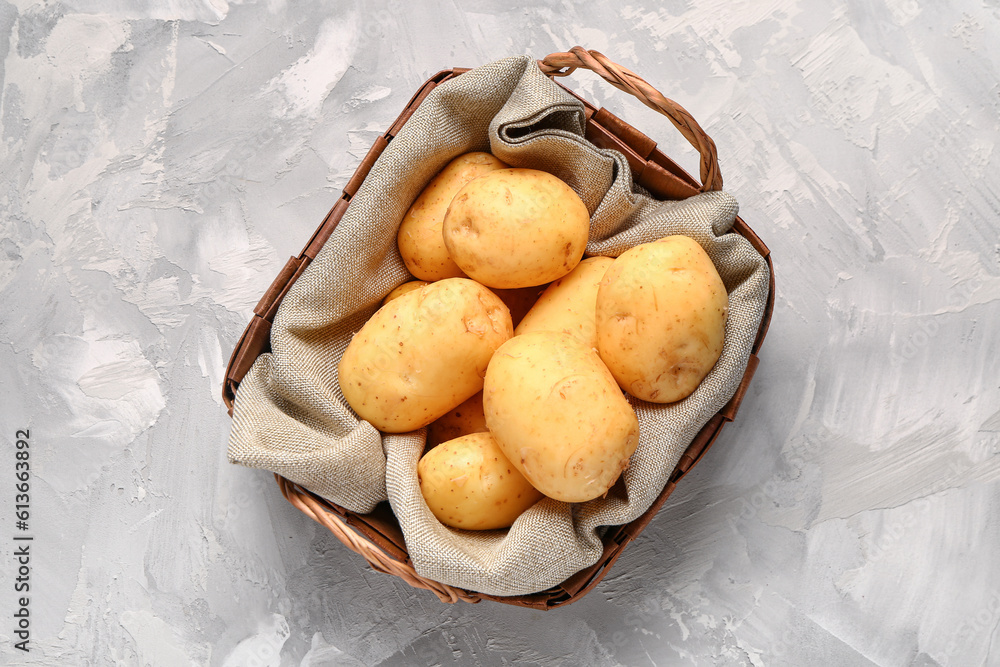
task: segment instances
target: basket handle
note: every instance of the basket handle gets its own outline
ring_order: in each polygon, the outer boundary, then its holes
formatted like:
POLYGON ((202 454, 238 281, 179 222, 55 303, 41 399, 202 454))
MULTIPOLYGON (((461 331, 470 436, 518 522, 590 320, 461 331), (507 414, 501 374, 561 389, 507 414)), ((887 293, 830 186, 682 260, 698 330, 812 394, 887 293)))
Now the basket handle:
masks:
POLYGON ((538 62, 540 70, 548 76, 557 77, 567 76, 578 68, 590 69, 617 88, 633 95, 647 106, 666 116, 688 141, 700 153, 700 176, 703 184, 699 191, 721 190, 723 182, 719 167, 716 147, 713 141, 704 131, 693 117, 680 105, 664 96, 643 79, 630 70, 612 62, 601 53, 575 46, 568 52, 550 54, 538 62))

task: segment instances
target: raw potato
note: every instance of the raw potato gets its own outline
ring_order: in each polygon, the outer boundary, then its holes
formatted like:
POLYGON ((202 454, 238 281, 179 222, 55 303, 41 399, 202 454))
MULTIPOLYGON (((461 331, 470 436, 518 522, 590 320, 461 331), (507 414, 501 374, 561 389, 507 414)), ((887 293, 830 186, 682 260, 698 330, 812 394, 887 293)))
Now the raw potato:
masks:
POLYGON ((613 262, 613 258, 597 256, 585 259, 569 274, 552 283, 545 291, 532 308, 515 327, 515 335, 536 331, 560 331, 574 336, 588 348, 596 348, 596 299, 599 285, 607 269, 613 262))
POLYGON ((482 392, 480 391, 452 410, 443 415, 428 426, 427 441, 428 446, 432 447, 444 442, 469 434, 488 431, 483 406, 482 392))
POLYGON ((491 171, 506 168, 505 164, 488 153, 476 152, 462 155, 452 160, 424 189, 411 206, 400 225, 397 237, 398 247, 403 260, 411 274, 422 280, 434 281, 452 277, 465 277, 464 273, 451 259, 442 239, 442 225, 445 213, 457 192, 468 182, 491 171))
POLYGON ((582 502, 596 498, 608 491, 627 464, 638 443, 639 427, 636 415, 598 355, 568 334, 553 332, 534 332, 514 337, 497 350, 488 367, 484 389, 484 409, 488 426, 504 453, 533 486, 548 497, 567 502, 582 502))
POLYGON ((708 255, 696 241, 685 236, 670 236, 655 242, 636 246, 619 256, 605 274, 598 293, 597 310, 598 351, 622 388, 637 398, 658 403, 667 403, 681 400, 693 392, 715 364, 722 353, 728 309, 728 296, 722 280, 708 255))
POLYGON ((581 199, 567 184, 547 172, 517 168, 494 171, 468 183, 456 195, 447 212, 443 226, 444 242, 453 260, 468 276, 489 287, 507 289, 535 286, 553 281, 571 272, 581 260, 589 235, 589 213, 581 199))
POLYGON ((387 303, 406 294, 429 284, 429 282, 420 280, 415 280, 413 281, 405 282, 394 289, 383 299, 382 303, 383 307, 387 303))
POLYGON ((418 464, 417 471, 420 488, 428 507, 438 520, 451 527, 470 530, 484 530, 510 527, 516 518, 543 497, 515 468, 499 448, 490 432, 465 435, 439 445, 423 456, 418 464))
POLYGON ((389 302, 375 313, 349 343, 338 368, 340 386, 347 401, 357 414, 383 432, 400 433, 426 426, 482 389, 485 370, 494 351, 513 334, 509 311, 499 298, 483 286, 469 279, 453 278, 439 281, 389 302))

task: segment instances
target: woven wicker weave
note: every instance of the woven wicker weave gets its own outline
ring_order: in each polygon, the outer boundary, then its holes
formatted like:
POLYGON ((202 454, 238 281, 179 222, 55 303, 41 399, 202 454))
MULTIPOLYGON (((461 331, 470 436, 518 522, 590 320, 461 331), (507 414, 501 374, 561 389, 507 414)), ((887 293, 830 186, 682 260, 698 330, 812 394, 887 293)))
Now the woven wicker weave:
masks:
MULTIPOLYGON (((364 516, 344 509, 277 475, 282 494, 298 509, 328 529, 349 548, 363 556, 374 569, 400 577, 410 585, 432 591, 444 602, 492 600, 515 605, 543 609, 564 605, 581 598, 600 581, 628 543, 643 530, 684 475, 702 458, 727 422, 733 420, 758 364, 757 354, 767 331, 774 302, 774 277, 768 248, 738 216, 732 230, 746 238, 766 260, 771 277, 768 299, 745 374, 737 392, 724 408, 709 420, 687 448, 667 484, 651 507, 639 518, 626 525, 611 527, 603 537, 604 551, 599 561, 549 590, 525 596, 501 597, 463 590, 419 576, 411 565, 400 527, 385 503, 364 516)), ((613 63, 599 53, 575 47, 568 52, 553 54, 538 62, 540 68, 547 76, 558 77, 569 75, 577 68, 589 69, 667 117, 700 154, 700 184, 656 148, 656 142, 612 114, 583 100, 587 115, 586 138, 598 147, 617 150, 627 158, 635 181, 659 199, 683 199, 699 192, 723 188, 715 145, 686 109, 666 98, 633 72, 613 63)), ((270 350, 270 328, 282 298, 323 246, 380 154, 426 96, 438 85, 469 70, 453 69, 437 73, 419 89, 405 109, 384 135, 378 138, 334 205, 299 256, 290 259, 254 309, 254 316, 235 348, 228 365, 223 394, 231 415, 237 387, 259 355, 270 350)))

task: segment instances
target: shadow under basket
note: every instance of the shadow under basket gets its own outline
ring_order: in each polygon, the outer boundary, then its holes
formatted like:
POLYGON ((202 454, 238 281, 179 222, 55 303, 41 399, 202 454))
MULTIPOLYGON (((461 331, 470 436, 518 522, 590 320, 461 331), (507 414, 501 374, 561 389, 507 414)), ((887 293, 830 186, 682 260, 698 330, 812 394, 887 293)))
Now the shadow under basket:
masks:
MULTIPOLYGON (((344 509, 275 474, 282 495, 298 509, 328 529, 349 548, 363 556, 375 570, 401 577, 410 585, 432 591, 444 602, 489 600, 543 610, 568 604, 583 597, 601 581, 628 543, 641 533, 681 480, 706 453, 726 423, 734 419, 758 364, 758 353, 768 329, 775 297, 774 274, 768 248, 739 216, 731 231, 744 236, 766 261, 770 276, 767 301, 742 381, 730 401, 706 423, 686 449, 661 493, 645 513, 628 524, 608 527, 603 537, 603 553, 598 561, 554 587, 538 593, 507 597, 471 592, 422 577, 416 573, 408 555, 402 531, 387 502, 380 503, 373 512, 363 515, 344 509)), ((584 104, 587 121, 585 137, 597 147, 618 150, 629 161, 634 181, 662 201, 683 199, 708 190, 721 190, 722 182, 714 143, 683 108, 666 98, 632 72, 613 63, 597 52, 575 47, 568 52, 553 54, 538 62, 542 72, 553 77, 566 76, 578 68, 591 69, 614 86, 638 97, 644 104, 664 114, 701 154, 701 184, 656 148, 653 140, 604 109, 598 109, 567 89, 584 104)), ((233 351, 226 372, 223 395, 231 416, 237 387, 259 355, 270 351, 270 327, 285 294, 323 247, 378 157, 435 86, 466 73, 467 67, 440 71, 423 84, 391 127, 377 139, 345 187, 342 194, 298 256, 290 258, 254 309, 254 316, 233 351)))

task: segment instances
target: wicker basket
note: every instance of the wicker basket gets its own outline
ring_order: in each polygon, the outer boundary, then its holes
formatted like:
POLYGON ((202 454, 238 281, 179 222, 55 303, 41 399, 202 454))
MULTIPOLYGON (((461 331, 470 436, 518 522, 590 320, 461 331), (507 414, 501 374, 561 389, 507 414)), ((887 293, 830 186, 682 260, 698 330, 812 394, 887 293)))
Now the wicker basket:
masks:
MULTIPOLYGON (((544 609, 565 605, 581 598, 601 580, 627 544, 643 530, 685 474, 703 457, 726 423, 733 420, 759 362, 757 355, 768 328, 774 301, 774 274, 767 247, 738 216, 732 230, 746 238, 765 259, 771 276, 768 299, 743 379, 732 399, 707 422, 687 448, 658 498, 646 512, 630 523, 609 528, 603 538, 604 552, 598 561, 553 588, 530 595, 503 597, 464 590, 419 576, 411 564, 401 530, 387 503, 382 503, 373 512, 363 515, 344 509, 277 475, 278 485, 286 499, 305 514, 328 528, 345 546, 362 555, 375 570, 401 577, 412 586, 431 590, 444 602, 492 600, 519 606, 544 609)), ((664 114, 699 152, 701 185, 658 149, 654 141, 606 110, 598 109, 568 90, 584 103, 587 121, 585 137, 596 146, 620 151, 630 163, 634 181, 660 200, 681 200, 702 191, 722 189, 715 145, 685 109, 667 99, 634 73, 613 63, 599 53, 575 47, 570 52, 553 54, 538 62, 541 70, 550 77, 566 76, 579 67, 593 70, 614 86, 638 97, 644 104, 664 114)), ((237 387, 259 355, 270 351, 270 328, 283 296, 321 250, 377 158, 434 87, 466 72, 468 68, 455 68, 435 74, 419 89, 390 128, 378 138, 300 255, 291 257, 254 309, 254 316, 236 346, 227 367, 223 395, 231 416, 237 387)))

